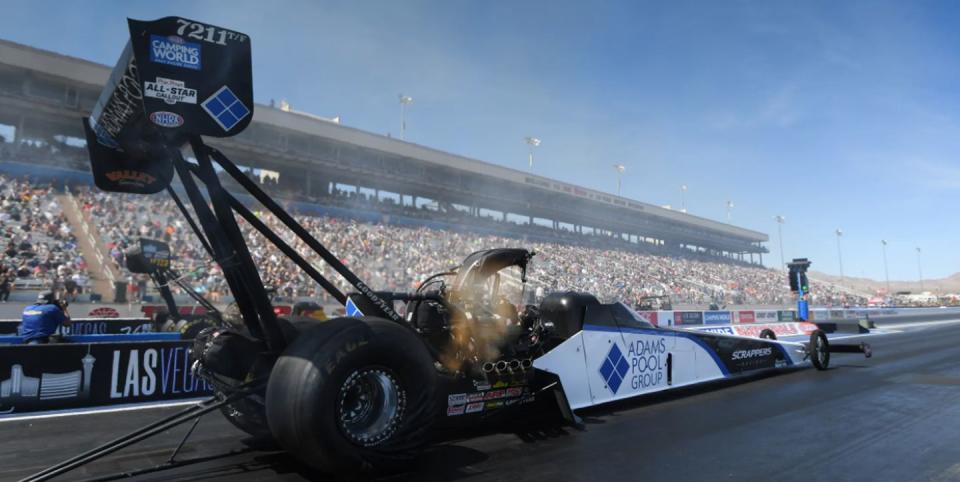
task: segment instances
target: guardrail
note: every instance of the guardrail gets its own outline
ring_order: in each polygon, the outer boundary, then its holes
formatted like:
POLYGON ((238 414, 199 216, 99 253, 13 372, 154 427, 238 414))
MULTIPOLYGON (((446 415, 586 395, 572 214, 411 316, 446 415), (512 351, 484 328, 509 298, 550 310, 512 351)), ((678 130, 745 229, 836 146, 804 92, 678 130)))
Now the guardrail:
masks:
MULTIPOLYGON (((638 314, 647 321, 659 326, 700 325, 724 325, 754 323, 798 322, 796 310, 745 310, 661 311, 639 311, 638 314)), ((854 321, 865 319, 876 321, 899 319, 931 320, 936 319, 960 318, 960 308, 952 307, 948 308, 870 308, 838 309, 816 308, 810 310, 810 322, 831 322, 854 321)))
MULTIPOLYGON (((154 326, 150 319, 146 318, 74 318, 70 326, 62 327, 58 330, 58 334, 65 335, 124 335, 154 332, 154 326)), ((15 335, 21 320, 13 319, 0 319, 0 335, 15 335)))
POLYGON ((148 335, 105 335, 113 341, 103 342, 104 338, 84 338, 90 342, 49 345, 12 345, 0 347, 0 415, 30 412, 108 406, 195 398, 212 394, 214 388, 190 371, 189 349, 192 341, 175 340, 121 341, 116 338, 148 335))

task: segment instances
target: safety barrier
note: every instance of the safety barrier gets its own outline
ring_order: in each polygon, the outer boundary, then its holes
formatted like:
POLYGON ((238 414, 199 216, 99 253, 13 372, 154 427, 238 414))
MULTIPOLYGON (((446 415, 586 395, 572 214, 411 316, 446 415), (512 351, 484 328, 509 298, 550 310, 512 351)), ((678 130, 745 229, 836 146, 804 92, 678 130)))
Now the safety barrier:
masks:
POLYGON ((16 414, 28 412, 71 409, 187 399, 210 395, 213 391, 211 386, 193 374, 190 368, 189 349, 192 341, 176 340, 129 341, 129 337, 141 337, 178 334, 146 334, 142 335, 97 335, 77 338, 88 342, 51 345, 12 345, 0 347, 0 414, 16 414), (119 337, 127 337, 126 341, 115 341, 119 337), (107 336, 114 341, 102 342, 107 336))
MULTIPOLYGON (((706 310, 702 311, 638 311, 640 317, 657 326, 703 325, 725 325, 759 323, 777 323, 798 321, 796 310, 706 310)), ((953 317, 960 318, 960 308, 952 307, 948 308, 866 308, 844 309, 815 308, 810 310, 810 322, 853 321, 864 319, 876 320, 906 318, 928 319, 953 317)))
MULTIPOLYGON (((125 335, 143 333, 151 333, 155 330, 152 322, 146 318, 74 318, 70 326, 60 328, 57 334, 66 335, 125 335)), ((0 335, 15 335, 20 323, 19 319, 1 319, 0 324, 0 335)))

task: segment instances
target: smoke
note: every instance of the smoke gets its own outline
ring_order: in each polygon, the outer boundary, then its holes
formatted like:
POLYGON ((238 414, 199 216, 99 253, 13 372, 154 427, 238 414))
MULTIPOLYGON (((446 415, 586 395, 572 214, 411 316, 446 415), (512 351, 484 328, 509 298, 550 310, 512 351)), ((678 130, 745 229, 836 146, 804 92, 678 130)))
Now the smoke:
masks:
POLYGON ((522 297, 522 284, 517 277, 509 276, 506 282, 501 283, 501 273, 506 274, 515 267, 510 267, 478 284, 470 285, 450 294, 450 300, 456 308, 450 317, 451 342, 441 355, 441 362, 450 370, 460 370, 467 361, 477 368, 484 362, 498 360, 515 341, 520 329, 519 316, 517 307, 522 297))

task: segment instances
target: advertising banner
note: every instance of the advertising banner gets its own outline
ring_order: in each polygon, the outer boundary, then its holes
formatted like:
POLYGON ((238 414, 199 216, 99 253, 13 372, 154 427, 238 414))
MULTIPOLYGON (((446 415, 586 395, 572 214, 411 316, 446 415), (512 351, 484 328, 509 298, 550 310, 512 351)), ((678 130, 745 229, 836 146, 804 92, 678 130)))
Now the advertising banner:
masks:
POLYGON ((641 318, 655 326, 658 326, 658 311, 639 311, 638 313, 641 318))
MULTIPOLYGON (((149 320, 141 318, 75 318, 69 327, 62 327, 58 332, 64 335, 87 335, 120 334, 147 333, 153 332, 153 325, 149 320)), ((20 322, 12 320, 1 320, 0 325, 0 335, 16 335, 20 322)))
POLYGON ((14 345, 0 347, 0 414, 40 411, 194 398, 212 394, 212 387, 191 373, 188 351, 192 341, 167 341, 163 342, 141 342, 38 345, 14 345))
POLYGON ((738 323, 752 323, 756 322, 755 312, 751 310, 752 311, 739 311, 737 314, 737 319, 738 323))
POLYGON ((754 324, 746 326, 736 325, 732 327, 734 334, 742 336, 755 337, 759 337, 762 331, 768 329, 772 331, 779 337, 803 335, 808 335, 818 328, 814 323, 797 323, 791 322, 788 323, 754 324))
POLYGON ((796 312, 791 310, 778 310, 777 313, 778 321, 794 321, 796 318, 796 312))
POLYGON ((756 310, 755 313, 755 323, 763 323, 778 322, 778 316, 777 311, 771 310, 756 310))
POLYGON ((703 312, 697 311, 676 311, 674 314, 674 323, 680 325, 703 324, 703 312))
POLYGON ((703 320, 705 324, 731 324, 732 320, 731 311, 704 311, 703 314, 703 320))

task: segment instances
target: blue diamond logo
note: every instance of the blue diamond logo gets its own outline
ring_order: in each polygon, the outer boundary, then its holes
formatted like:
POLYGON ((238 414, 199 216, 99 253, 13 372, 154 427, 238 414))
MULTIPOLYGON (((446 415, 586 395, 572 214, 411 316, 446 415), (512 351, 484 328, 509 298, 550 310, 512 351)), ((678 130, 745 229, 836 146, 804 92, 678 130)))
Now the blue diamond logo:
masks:
POLYGON ((251 112, 227 86, 224 86, 209 97, 201 104, 203 109, 217 122, 224 131, 229 131, 242 121, 251 112))
POLYGON ((629 369, 629 365, 615 341, 599 370, 607 388, 614 394, 616 394, 624 379, 629 369))

